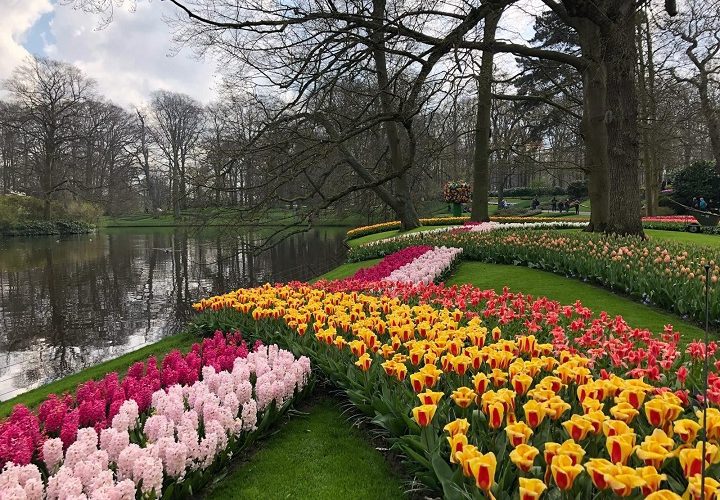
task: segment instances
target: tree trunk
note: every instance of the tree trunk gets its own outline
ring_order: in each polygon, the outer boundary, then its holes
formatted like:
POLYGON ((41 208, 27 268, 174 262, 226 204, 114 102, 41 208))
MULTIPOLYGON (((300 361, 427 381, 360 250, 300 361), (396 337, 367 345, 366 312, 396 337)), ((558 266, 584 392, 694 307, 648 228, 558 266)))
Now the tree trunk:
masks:
MULTIPOLYGON (((394 183, 397 204, 393 208, 400 219, 403 230, 409 230, 420 226, 419 218, 414 206, 407 177, 407 171, 403 160, 397 124, 395 120, 385 120, 384 128, 389 147, 392 172, 399 174, 394 183)), ((372 34, 372 38, 375 43, 373 50, 373 56, 374 60, 381 106, 384 113, 390 115, 395 112, 392 101, 392 93, 389 80, 385 48, 384 35, 382 31, 378 30, 372 34)), ((383 22, 386 4, 385 0, 373 0, 373 18, 377 19, 379 24, 383 22)))
MULTIPOLYGON (((489 154, 490 145, 493 63, 494 53, 489 51, 483 51, 482 55, 480 72, 477 78, 477 97, 478 95, 473 165, 473 183, 471 220, 479 222, 489 221, 488 205, 489 183, 489 154)), ((497 27, 503 10, 494 11, 485 18, 483 37, 484 43, 490 43, 494 41, 497 27)))
POLYGON ((575 18, 574 26, 579 36, 580 47, 587 64, 582 71, 583 91, 583 113, 581 125, 584 148, 584 159, 585 171, 588 183, 588 193, 591 205, 591 213, 590 222, 586 230, 590 232, 604 232, 607 225, 609 214, 608 132, 605 121, 607 109, 607 70, 604 60, 603 47, 598 43, 600 31, 597 25, 585 18, 575 18))
POLYGON ((605 232, 626 235, 638 235, 644 237, 641 216, 641 207, 639 193, 639 147, 637 133, 637 96, 635 84, 635 76, 636 48, 634 32, 634 7, 630 6, 630 2, 625 2, 626 12, 620 14, 615 22, 603 30, 600 42, 605 48, 605 57, 607 72, 607 96, 608 112, 606 116, 606 125, 608 130, 609 202, 611 207, 605 232))
POLYGON ((605 68, 600 62, 589 66, 583 73, 583 113, 582 124, 585 149, 585 167, 588 180, 588 192, 591 205, 591 217, 587 230, 591 232, 604 232, 607 226, 609 215, 609 182, 608 159, 608 133, 605 122, 605 118, 607 106, 606 99, 606 76, 605 68))
POLYGON ((645 29, 642 24, 638 24, 637 29, 638 64, 638 93, 642 123, 641 135, 642 143, 642 155, 644 170, 646 215, 651 216, 657 215, 660 182, 655 157, 653 153, 654 145, 653 137, 654 111, 651 101, 653 97, 653 87, 654 71, 652 67, 652 49, 650 43, 649 29, 645 29), (647 35, 648 51, 646 61, 644 41, 645 35, 647 35))
POLYGON ((701 109, 705 118, 713 154, 716 163, 715 166, 716 172, 720 173, 720 118, 715 110, 708 91, 708 77, 707 73, 704 69, 700 69, 700 76, 698 88, 699 89, 701 109))

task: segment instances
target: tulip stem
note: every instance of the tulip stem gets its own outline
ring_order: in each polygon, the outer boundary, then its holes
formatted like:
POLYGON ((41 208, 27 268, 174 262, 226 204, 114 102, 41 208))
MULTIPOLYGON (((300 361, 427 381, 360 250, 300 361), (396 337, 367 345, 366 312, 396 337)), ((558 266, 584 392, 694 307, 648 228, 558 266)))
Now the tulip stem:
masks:
POLYGON ((708 347, 709 343, 709 297, 710 275, 710 265, 706 263, 704 267, 705 271, 705 329, 704 337, 705 348, 703 378, 703 436, 702 445, 700 499, 705 500, 706 455, 707 435, 707 417, 708 395, 708 389, 709 351, 708 347))

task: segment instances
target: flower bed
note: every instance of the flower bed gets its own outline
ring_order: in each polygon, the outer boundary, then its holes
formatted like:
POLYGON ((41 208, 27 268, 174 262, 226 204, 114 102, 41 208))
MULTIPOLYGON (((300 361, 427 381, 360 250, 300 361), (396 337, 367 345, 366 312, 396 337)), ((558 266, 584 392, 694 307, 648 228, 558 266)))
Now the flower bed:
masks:
POLYGON ((156 390, 176 384, 191 385, 200 379, 202 367, 211 366, 219 371, 231 369, 235 359, 247 357, 248 349, 239 332, 225 335, 218 331, 214 336, 194 345, 186 356, 177 351, 170 352, 158 365, 157 359, 151 356, 146 363, 138 362, 131 366, 122 381, 116 372, 108 373, 101 381, 90 381, 78 386, 75 394, 51 395, 41 404, 36 415, 22 405, 17 405, 9 418, 0 424, 0 469, 10 460, 18 465, 25 465, 37 459, 43 440, 48 436, 61 438, 66 448, 74 442, 79 428, 92 427, 99 432, 108 426, 125 401, 134 400, 142 412, 150 406, 152 394, 156 390))
POLYGON ((539 231, 491 231, 482 233, 459 232, 451 233, 447 232, 372 243, 351 250, 348 259, 352 261, 364 260, 395 251, 407 245, 418 242, 462 248, 465 259, 508 264, 521 264, 597 283, 673 312, 700 320, 704 317, 704 264, 712 264, 710 295, 711 318, 720 318, 720 291, 717 286, 720 270, 709 249, 683 246, 672 242, 643 240, 633 237, 615 237, 580 232, 563 234, 539 231))
POLYGON ((134 399, 127 399, 120 405, 107 428, 84 427, 77 430, 70 445, 61 437, 44 436, 38 443, 40 453, 30 464, 8 463, 0 474, 0 498, 52 499, 81 498, 103 499, 112 498, 187 498, 210 480, 230 458, 254 438, 265 431, 289 406, 294 396, 300 394, 308 384, 311 366, 307 358, 295 359, 292 354, 277 347, 259 345, 255 352, 233 359, 228 367, 225 360, 209 364, 202 368, 201 380, 191 383, 175 383, 151 392, 149 404, 144 408, 134 399))
POLYGON ((425 245, 419 245, 417 246, 410 246, 384 257, 382 261, 375 265, 370 267, 358 270, 351 278, 355 280, 378 281, 387 278, 395 271, 412 262, 419 257, 432 250, 433 247, 425 245))
MULTIPOLYGON (((508 499, 518 491, 524 498, 537 498, 546 489, 549 497, 584 498, 629 496, 640 498, 661 489, 663 493, 650 498, 676 498, 685 491, 689 498, 699 498, 702 422, 697 399, 698 376, 705 345, 696 344, 683 353, 677 349, 678 334, 669 326, 660 336, 630 328, 621 318, 595 315, 579 303, 566 307, 547 299, 462 287, 354 282, 340 281, 245 289, 202 301, 194 307, 203 312, 202 323, 234 321, 266 341, 279 342, 311 357, 330 379, 343 388, 352 402, 392 436, 394 446, 405 456, 420 481, 452 498, 498 495, 508 499)), ((720 411, 715 406, 707 410, 707 462, 709 495, 717 492, 720 469, 720 411)), ((712 404, 720 403, 720 379, 713 374, 712 404)), ((707 346, 716 362, 716 345, 707 346)))

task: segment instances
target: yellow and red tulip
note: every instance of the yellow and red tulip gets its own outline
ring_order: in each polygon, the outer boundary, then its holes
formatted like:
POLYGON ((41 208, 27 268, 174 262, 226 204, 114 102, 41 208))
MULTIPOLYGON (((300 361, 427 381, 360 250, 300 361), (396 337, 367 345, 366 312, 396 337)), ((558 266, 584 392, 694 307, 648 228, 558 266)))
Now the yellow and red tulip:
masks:
POLYGON ((437 409, 437 405, 423 405, 413 408, 412 411, 414 420, 422 427, 426 427, 430 425, 437 409))
POLYGON ((547 488, 547 486, 539 479, 532 479, 521 477, 519 479, 519 500, 538 500, 547 488))
POLYGON ((556 455, 552 460, 550 467, 553 478, 557 486, 562 490, 567 490, 571 489, 577 476, 583 471, 583 467, 579 464, 573 465, 572 459, 566 455, 556 455))
POLYGON ((521 470, 525 472, 528 472, 532 466, 535 459, 539 453, 539 450, 533 446, 525 444, 519 444, 510 452, 509 457, 514 464, 521 470))
POLYGON ((487 493, 489 492, 494 482, 494 479, 497 463, 494 453, 490 452, 483 455, 483 454, 469 460, 469 467, 477 487, 487 493))
POLYGON ((506 425, 505 429, 509 442, 513 447, 517 447, 522 444, 526 444, 529 440, 533 433, 533 430, 528 425, 523 422, 518 422, 506 425))

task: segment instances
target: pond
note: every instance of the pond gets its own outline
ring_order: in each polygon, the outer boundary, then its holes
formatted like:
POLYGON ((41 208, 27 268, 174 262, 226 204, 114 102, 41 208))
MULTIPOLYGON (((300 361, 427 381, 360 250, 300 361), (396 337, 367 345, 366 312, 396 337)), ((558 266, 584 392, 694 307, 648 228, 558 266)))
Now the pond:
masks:
POLYGON ((5 400, 32 388, 151 343, 182 329, 192 314, 191 303, 199 298, 258 283, 310 279, 339 265, 344 259, 344 228, 321 228, 293 236, 260 253, 252 251, 262 239, 254 233, 228 234, 230 230, 154 229, 137 229, 105 230, 96 234, 61 237, 10 238, 0 241, 0 400, 5 400))

